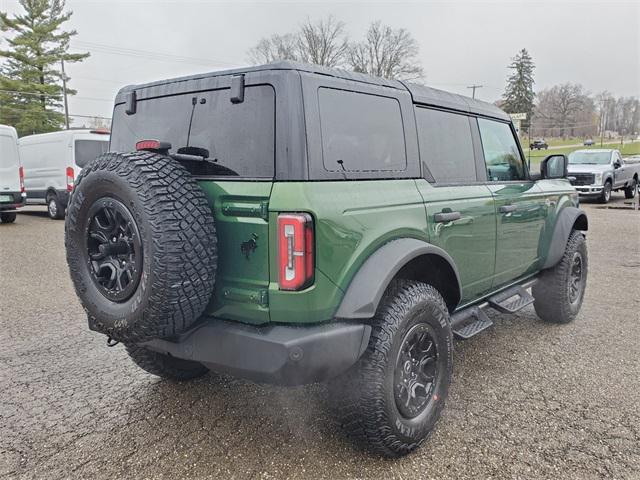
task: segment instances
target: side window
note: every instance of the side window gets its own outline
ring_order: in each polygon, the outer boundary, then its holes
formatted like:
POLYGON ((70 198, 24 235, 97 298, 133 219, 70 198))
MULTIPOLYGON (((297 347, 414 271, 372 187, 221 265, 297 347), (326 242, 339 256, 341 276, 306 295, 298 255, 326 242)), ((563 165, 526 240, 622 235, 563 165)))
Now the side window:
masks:
POLYGON ((399 102, 393 98, 322 87, 318 89, 323 159, 324 168, 329 172, 405 171, 407 166, 405 142, 401 111, 399 102))
POLYGON ((421 159, 433 176, 436 183, 472 182, 477 179, 471 129, 468 116, 425 108, 416 107, 416 117, 418 132, 418 139, 421 159))
POLYGON ((621 157, 619 153, 618 152, 614 152, 613 157, 613 161, 614 163, 618 162, 618 163, 622 164, 621 157))
POLYGON ((517 144, 509 125, 510 124, 479 118, 478 122, 487 171, 487 177, 488 181, 514 181, 526 179, 526 172, 523 160, 518 149, 517 144))

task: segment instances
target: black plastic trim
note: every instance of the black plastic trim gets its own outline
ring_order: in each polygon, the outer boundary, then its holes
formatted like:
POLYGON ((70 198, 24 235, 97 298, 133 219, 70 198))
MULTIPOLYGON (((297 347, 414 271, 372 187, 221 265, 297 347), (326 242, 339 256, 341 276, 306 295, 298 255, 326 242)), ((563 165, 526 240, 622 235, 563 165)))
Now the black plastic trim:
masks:
POLYGON ((368 258, 353 278, 337 311, 335 317, 346 319, 365 319, 373 317, 384 292, 391 281, 404 265, 421 255, 432 254, 440 257, 448 263, 456 276, 458 296, 455 305, 459 302, 462 289, 458 271, 452 258, 443 249, 414 238, 404 238, 393 240, 384 245, 368 258))
POLYGON ((367 347, 371 330, 369 324, 338 322, 306 326, 286 326, 282 325, 252 326, 210 317, 190 331, 172 341, 158 339, 143 343, 144 347, 179 358, 200 362, 212 370, 252 380, 283 385, 298 385, 328 380, 344 372, 356 362, 367 347))
POLYGON ((560 261, 565 251, 568 239, 575 224, 579 217, 583 216, 585 224, 588 229, 588 219, 584 210, 574 207, 566 207, 558 214, 548 251, 547 257, 542 267, 544 269, 552 267, 560 261))

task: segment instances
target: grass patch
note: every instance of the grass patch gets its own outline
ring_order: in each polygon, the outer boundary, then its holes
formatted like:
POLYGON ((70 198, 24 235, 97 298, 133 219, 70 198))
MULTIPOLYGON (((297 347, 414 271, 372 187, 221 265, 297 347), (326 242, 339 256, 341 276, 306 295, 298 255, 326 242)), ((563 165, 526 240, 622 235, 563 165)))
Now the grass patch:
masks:
POLYGON ((623 156, 636 155, 640 155, 640 143, 638 141, 627 143, 621 146, 619 141, 616 142, 604 143, 601 148, 599 143, 592 147, 577 146, 571 147, 554 148, 550 150, 541 150, 525 151, 525 158, 530 159, 531 171, 535 172, 539 171, 539 165, 543 159, 549 155, 556 154, 562 154, 567 155, 575 150, 586 149, 596 149, 603 148, 618 149, 623 156))

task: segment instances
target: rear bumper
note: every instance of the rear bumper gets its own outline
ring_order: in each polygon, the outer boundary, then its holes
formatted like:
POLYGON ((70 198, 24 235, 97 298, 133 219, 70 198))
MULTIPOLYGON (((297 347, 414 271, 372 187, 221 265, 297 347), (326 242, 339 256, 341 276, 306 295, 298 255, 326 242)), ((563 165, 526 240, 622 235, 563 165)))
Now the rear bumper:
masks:
POLYGON ((0 197, 9 195, 13 198, 9 201, 4 201, 0 202, 0 211, 11 211, 15 210, 24 206, 26 202, 26 194, 22 194, 21 192, 10 192, 0 191, 0 197))
POLYGON ((371 330, 371 326, 354 323, 332 323, 299 327, 279 325, 262 327, 255 327, 211 318, 174 341, 164 340, 154 340, 141 344, 149 349, 184 359, 200 362, 212 370, 262 382, 286 385, 299 385, 327 380, 344 372, 356 362, 367 347, 371 330))

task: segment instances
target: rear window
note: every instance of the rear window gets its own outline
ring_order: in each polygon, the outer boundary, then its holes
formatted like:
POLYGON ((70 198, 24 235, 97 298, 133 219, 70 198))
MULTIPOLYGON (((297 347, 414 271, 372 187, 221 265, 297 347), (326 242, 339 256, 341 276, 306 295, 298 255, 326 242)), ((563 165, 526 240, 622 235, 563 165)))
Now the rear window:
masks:
POLYGON ((135 115, 126 115, 124 103, 115 107, 110 150, 123 152, 134 151, 137 140, 154 139, 171 143, 171 153, 177 153, 178 149, 189 146, 208 150, 210 159, 222 167, 223 174, 250 178, 273 178, 275 154, 275 93, 271 85, 246 86, 243 102, 234 104, 230 100, 230 89, 225 89, 137 101, 135 115))
POLYGON ((396 99, 374 95, 327 88, 320 88, 318 92, 324 168, 332 172, 348 171, 356 172, 391 171, 405 171, 407 165, 404 135, 400 104, 396 99))
POLYGON ((83 168, 90 162, 103 153, 107 152, 109 144, 107 141, 91 140, 75 140, 75 162, 78 167, 83 168))

